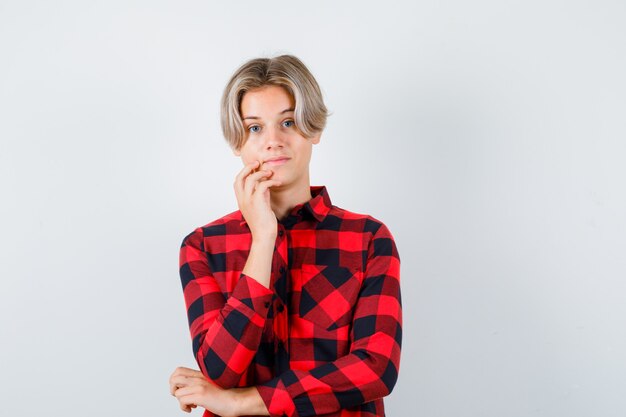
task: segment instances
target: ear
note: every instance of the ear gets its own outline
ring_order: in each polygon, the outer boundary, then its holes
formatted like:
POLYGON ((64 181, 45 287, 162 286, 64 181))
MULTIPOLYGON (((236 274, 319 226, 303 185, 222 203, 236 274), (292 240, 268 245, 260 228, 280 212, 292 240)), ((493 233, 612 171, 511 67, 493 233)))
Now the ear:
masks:
POLYGON ((241 155, 241 151, 238 149, 232 148, 232 151, 235 156, 239 157, 241 155))
POLYGON ((313 144, 318 144, 320 142, 321 136, 321 132, 318 133, 310 138, 310 140, 312 143, 313 144))

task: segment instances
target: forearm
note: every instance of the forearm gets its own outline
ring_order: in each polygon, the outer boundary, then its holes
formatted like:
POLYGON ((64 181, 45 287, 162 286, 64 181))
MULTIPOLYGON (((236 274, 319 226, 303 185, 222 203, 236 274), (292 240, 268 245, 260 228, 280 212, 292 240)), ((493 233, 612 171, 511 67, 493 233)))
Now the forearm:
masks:
MULTIPOLYGON (((236 387, 256 354, 262 335, 272 295, 271 291, 252 278, 244 274, 239 280, 227 302, 217 313, 211 324, 204 332, 192 326, 192 334, 196 334, 193 339, 193 348, 198 363, 203 373, 221 387, 227 388, 236 387), (246 303, 245 298, 250 296, 254 294, 246 303)), ((207 322, 212 319, 207 316, 207 322)))
POLYGON ((255 415, 255 416, 270 415, 255 387, 225 389, 218 387, 204 377, 201 372, 186 367, 178 367, 170 377, 170 393, 177 397, 183 410, 188 412, 197 405, 206 409, 211 416, 218 415, 231 417, 255 415))
MULTIPOLYGON (((384 354, 363 350, 358 350, 338 359, 307 371, 292 369, 256 387, 271 416, 296 416, 306 417, 334 413, 341 409, 349 408, 384 397, 390 393, 397 379, 399 358, 399 349, 392 349, 391 358, 384 354)), ((381 350, 389 350, 384 345, 381 350)))
POLYGON ((245 416, 249 415, 260 416, 268 416, 270 415, 264 402, 258 391, 255 387, 248 387, 244 388, 234 388, 233 392, 235 395, 235 405, 238 416, 245 416))
POLYGON ((262 285, 268 288, 270 287, 271 269, 275 240, 271 236, 266 238, 253 238, 249 254, 242 272, 254 279, 262 285))
POLYGON ((180 252, 180 273, 187 312, 194 356, 203 374, 223 388, 236 387, 252 361, 259 346, 273 293, 269 287, 270 282, 275 236, 269 230, 255 233, 250 245, 243 271, 228 295, 224 294, 225 284, 215 279, 211 265, 219 263, 213 258, 225 254, 224 249, 207 246, 203 228, 198 228, 184 238, 180 252))

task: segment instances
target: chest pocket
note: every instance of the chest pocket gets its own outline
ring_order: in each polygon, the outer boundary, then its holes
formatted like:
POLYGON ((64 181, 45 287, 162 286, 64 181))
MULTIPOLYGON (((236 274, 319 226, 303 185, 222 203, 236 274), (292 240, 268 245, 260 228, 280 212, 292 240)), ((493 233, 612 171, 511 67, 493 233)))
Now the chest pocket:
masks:
POLYGON ((307 264, 302 265, 301 274, 302 284, 299 305, 299 311, 300 317, 326 329, 330 331, 351 324, 353 309, 357 300, 361 282, 360 271, 340 266, 314 265, 307 264))

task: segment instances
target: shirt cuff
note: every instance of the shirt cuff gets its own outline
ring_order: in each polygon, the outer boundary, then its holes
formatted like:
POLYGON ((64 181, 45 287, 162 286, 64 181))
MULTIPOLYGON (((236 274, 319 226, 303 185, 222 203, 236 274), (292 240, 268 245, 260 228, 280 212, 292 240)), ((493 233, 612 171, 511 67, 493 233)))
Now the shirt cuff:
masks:
POLYGON ((266 319, 273 295, 273 291, 259 283, 259 282, 245 274, 241 273, 240 278, 234 288, 230 298, 234 298, 250 309, 255 313, 266 319))
POLYGON ((270 417, 299 417, 294 402, 281 379, 277 377, 256 387, 269 412, 270 417))

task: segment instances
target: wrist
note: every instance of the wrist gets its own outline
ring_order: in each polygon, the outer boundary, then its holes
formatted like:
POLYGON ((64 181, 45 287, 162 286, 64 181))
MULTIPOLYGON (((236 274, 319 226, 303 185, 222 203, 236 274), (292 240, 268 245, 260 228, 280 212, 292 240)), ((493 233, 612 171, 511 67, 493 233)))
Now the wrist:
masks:
POLYGON ((271 248, 272 252, 276 241, 277 233, 272 233, 270 234, 252 234, 252 240, 251 247, 255 247, 259 249, 266 249, 271 248))
POLYGON ((230 415, 235 416, 241 416, 246 415, 245 412, 244 396, 242 395, 241 388, 231 388, 226 391, 228 397, 227 402, 232 406, 230 415))
POLYGON ((237 388, 236 395, 238 397, 236 401, 236 409, 237 415, 243 416, 244 415, 269 416, 269 413, 256 387, 252 386, 253 387, 237 388))

